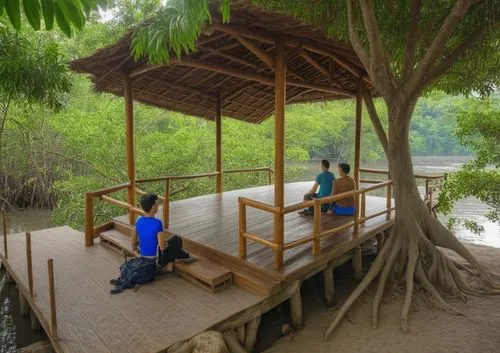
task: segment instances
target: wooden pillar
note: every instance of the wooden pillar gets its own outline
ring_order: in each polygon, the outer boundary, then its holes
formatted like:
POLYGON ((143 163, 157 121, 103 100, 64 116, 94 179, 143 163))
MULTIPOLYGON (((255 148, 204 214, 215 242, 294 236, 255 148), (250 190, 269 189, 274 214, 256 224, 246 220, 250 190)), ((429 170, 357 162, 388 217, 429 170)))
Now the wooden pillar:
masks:
POLYGON ((257 316, 257 317, 248 322, 246 326, 245 343, 245 348, 248 353, 252 353, 255 347, 257 341, 257 337, 258 329, 260 324, 261 316, 257 316))
POLYGON ((19 296, 20 309, 20 313, 22 317, 27 317, 29 313, 29 306, 26 298, 22 292, 23 291, 19 288, 18 290, 19 296))
MULTIPOLYGON (((126 125, 126 143, 127 165, 128 178, 130 183, 128 190, 128 203, 135 207, 136 203, 136 187, 135 182, 136 178, 135 157, 134 130, 133 98, 132 89, 132 84, 131 79, 125 75, 124 82, 125 115, 126 125)), ((135 225, 136 214, 129 210, 129 221, 131 225, 135 225)))
POLYGON ((53 259, 48 259, 47 263, 48 265, 48 269, 49 291, 50 306, 51 314, 51 334, 54 339, 57 339, 57 313, 56 306, 55 289, 54 274, 53 263, 53 259))
POLYGON ((27 266, 28 283, 29 293, 32 298, 34 294, 33 276, 32 261, 32 256, 31 237, 31 233, 27 232, 26 233, 26 244, 27 266))
POLYGON ((93 196, 91 192, 87 192, 85 196, 85 222, 84 226, 85 236, 85 247, 94 246, 94 213, 93 200, 93 196))
POLYGON ((354 276, 355 280, 359 281, 363 277, 362 260, 362 251, 361 246, 357 246, 359 247, 354 248, 353 252, 352 263, 354 274, 354 276))
POLYGON ((239 257, 242 259, 246 260, 247 254, 247 246, 246 239, 244 235, 246 232, 246 205, 239 198, 239 253, 239 257))
POLYGON ((303 315, 302 304, 301 293, 300 288, 301 290, 301 285, 300 282, 295 292, 291 295, 290 299, 291 319, 292 326, 297 330, 303 327, 303 315))
POLYGON ((8 252, 7 235, 8 231, 7 224, 7 218, 5 210, 2 210, 3 226, 3 234, 4 256, 7 260, 8 258, 8 252))
POLYGON ((324 270, 323 272, 324 282, 324 297, 325 305, 328 307, 332 307, 334 303, 334 284, 333 269, 333 265, 331 261, 324 270))
POLYGON ((163 218, 164 228, 168 229, 170 220, 169 214, 170 202, 170 179, 167 178, 165 181, 165 190, 163 204, 163 218))
MULTIPOLYGON (((358 89, 356 100, 356 115, 355 138, 355 145, 354 168, 354 179, 356 183, 356 188, 359 189, 360 187, 360 165, 361 161, 360 157, 361 149, 361 139, 362 117, 362 94, 361 89, 358 89)), ((359 207, 359 204, 355 206, 359 207)))
POLYGON ((216 113, 215 117, 216 133, 216 172, 218 173, 216 179, 216 193, 222 193, 223 189, 222 161, 222 96, 220 90, 216 95, 216 113))
MULTIPOLYGON (((284 171, 285 149, 285 111, 286 89, 286 73, 285 44, 282 39, 277 39, 276 44, 275 77, 275 153, 274 163, 275 165, 274 192, 274 196, 275 206, 282 208, 284 207, 284 171)), ((277 269, 281 268, 283 264, 284 219, 283 214, 275 215, 274 236, 274 240, 278 245, 275 251, 275 265, 277 269)))
POLYGON ((318 255, 320 251, 320 245, 321 223, 321 206, 320 201, 321 200, 318 199, 314 200, 314 211, 313 232, 313 238, 314 236, 312 250, 314 256, 318 255))
POLYGON ((384 245, 385 239, 385 235, 383 231, 376 236, 377 242, 377 253, 379 254, 382 249, 384 245))

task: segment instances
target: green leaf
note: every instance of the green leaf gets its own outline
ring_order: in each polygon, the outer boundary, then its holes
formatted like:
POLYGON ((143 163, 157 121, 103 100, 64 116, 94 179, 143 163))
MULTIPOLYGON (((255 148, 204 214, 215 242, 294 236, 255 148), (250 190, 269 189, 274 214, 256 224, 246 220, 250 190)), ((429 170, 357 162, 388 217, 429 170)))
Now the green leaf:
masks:
POLYGON ((5 2, 5 0, 0 0, 0 16, 2 16, 4 12, 5 2))
POLYGON ((23 5, 24 13, 28 21, 33 29, 38 30, 40 29, 40 20, 41 22, 40 13, 40 4, 38 0, 23 0, 23 5))
POLYGON ((20 4, 19 0, 9 0, 5 3, 5 7, 6 11, 11 23, 15 29, 19 30, 21 26, 20 8, 20 4))
POLYGON ((75 2, 71 0, 64 0, 64 6, 65 4, 67 10, 63 13, 67 14, 68 18, 75 26, 77 28, 80 30, 82 29, 85 23, 85 18, 82 11, 81 6, 77 6, 81 4, 79 2, 75 2))
POLYGON ((53 28, 54 18, 54 4, 53 0, 41 0, 41 4, 44 21, 46 30, 50 30, 53 28))
POLYGON ((70 24, 68 22, 65 17, 64 13, 59 2, 56 2, 54 8, 54 12, 57 23, 59 28, 69 37, 71 37, 72 33, 70 24))

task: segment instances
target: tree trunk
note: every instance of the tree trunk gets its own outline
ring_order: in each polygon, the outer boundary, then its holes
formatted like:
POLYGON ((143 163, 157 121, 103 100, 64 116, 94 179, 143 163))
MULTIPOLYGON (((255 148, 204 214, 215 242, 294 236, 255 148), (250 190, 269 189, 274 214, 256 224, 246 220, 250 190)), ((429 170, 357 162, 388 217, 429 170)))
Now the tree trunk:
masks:
POLYGON ((486 271, 483 267, 446 227, 430 214, 420 195, 414 176, 409 139, 409 124, 416 101, 397 98, 393 102, 387 101, 389 115, 388 152, 389 171, 393 184, 393 192, 396 210, 393 228, 386 244, 379 253, 367 274, 342 306, 325 334, 325 338, 328 337, 364 290, 378 277, 379 281, 373 301, 372 310, 372 326, 376 327, 378 323, 379 311, 388 278, 402 279, 406 289, 401 317, 401 326, 403 331, 408 331, 408 316, 413 296, 415 281, 433 298, 437 306, 450 313, 458 315, 463 315, 444 301, 438 289, 466 301, 466 294, 500 294, 500 286, 496 281, 494 275, 486 271), (464 269, 479 276, 484 286, 474 289, 464 281, 459 269, 464 269), (468 262, 468 264, 454 262, 438 249, 438 247, 451 249, 468 262))

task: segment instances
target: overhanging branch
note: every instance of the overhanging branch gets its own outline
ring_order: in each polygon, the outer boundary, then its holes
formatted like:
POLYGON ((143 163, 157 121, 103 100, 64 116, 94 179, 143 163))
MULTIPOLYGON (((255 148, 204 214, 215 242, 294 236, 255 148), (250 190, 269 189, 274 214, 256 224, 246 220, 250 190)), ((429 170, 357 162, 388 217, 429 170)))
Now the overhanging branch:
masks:
POLYGON ((346 0, 347 4, 347 8, 348 26, 349 39, 354 50, 360 59, 364 66, 366 71, 370 73, 370 58, 368 54, 365 49, 364 49, 358 34, 354 26, 354 16, 353 12, 354 12, 353 0, 346 0))
POLYGON ((387 157, 388 155, 388 142, 387 135, 382 124, 377 112, 371 95, 366 89, 362 89, 363 98, 373 126, 377 135, 387 157))

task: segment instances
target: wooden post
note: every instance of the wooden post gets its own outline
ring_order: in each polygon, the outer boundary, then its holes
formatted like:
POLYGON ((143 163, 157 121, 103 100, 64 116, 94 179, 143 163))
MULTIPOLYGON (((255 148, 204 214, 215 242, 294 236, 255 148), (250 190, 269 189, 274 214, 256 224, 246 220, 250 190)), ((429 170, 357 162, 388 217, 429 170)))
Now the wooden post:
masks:
POLYGON ((272 185, 272 169, 273 168, 269 167, 268 174, 268 185, 272 185))
POLYGON ((387 215, 386 219, 388 220, 391 219, 391 215, 392 211, 391 212, 392 202, 392 185, 390 184, 388 185, 387 186, 386 204, 387 210, 387 215))
POLYGON ((333 266, 332 262, 329 262, 323 272, 324 282, 324 297, 325 305, 328 307, 332 307, 334 303, 334 283, 333 270, 333 266))
POLYGON ((376 236, 377 240, 377 253, 379 254, 383 247, 384 246, 385 238, 384 232, 381 232, 376 236))
POLYGON ((216 113, 215 117, 216 133, 216 172, 218 173, 216 177, 216 193, 223 193, 223 186, 222 163, 222 103, 222 98, 220 89, 216 95, 216 110, 215 108, 216 113))
POLYGON ((356 204, 354 218, 353 235, 353 239, 355 239, 359 238, 359 216, 360 212, 359 201, 359 195, 358 193, 355 197, 355 206, 356 204))
POLYGON ((47 264, 48 262, 48 269, 49 291, 50 300, 51 320, 51 333, 53 338, 57 340, 57 313, 56 308, 55 287, 54 278, 53 259, 48 259, 47 264))
POLYGON ((246 205, 239 198, 239 257, 242 259, 246 259, 247 256, 246 239, 243 234, 246 233, 246 205))
MULTIPOLYGON (((275 73, 275 162, 274 160, 275 168, 274 199, 275 203, 280 209, 284 207, 284 169, 285 147, 285 119, 286 85, 286 71, 285 44, 282 39, 277 39, 276 44, 275 73)), ((275 251, 275 264, 277 269, 281 269, 283 262, 284 221, 284 216, 281 214, 274 216, 274 241, 278 246, 275 251)))
POLYGON ((163 204, 163 218, 164 228, 168 229, 169 227, 169 220, 170 222, 169 216, 170 200, 170 179, 167 178, 165 181, 165 190, 163 204))
POLYGON ((361 219, 361 224, 365 224, 365 220, 364 219, 366 216, 366 193, 363 192, 361 195, 361 202, 360 211, 361 215, 360 216, 362 220, 361 219))
POLYGON ((35 331, 43 330, 42 329, 42 327, 38 319, 32 310, 30 312, 30 321, 31 329, 35 331))
POLYGON ((239 343, 243 345, 245 342, 245 325, 241 325, 237 327, 236 330, 239 343))
MULTIPOLYGON (((133 96, 131 79, 125 75, 124 80, 125 118, 126 122, 126 141, 127 163, 128 178, 130 183, 128 190, 128 203, 135 207, 136 203, 136 185, 135 181, 136 179, 135 156, 134 131, 133 96)), ((129 222, 131 225, 135 225, 136 214, 129 210, 129 222)))
POLYGON ((301 295, 301 284, 299 284, 295 292, 291 295, 290 299, 291 317, 292 326, 297 330, 301 328, 302 328, 303 322, 303 315, 301 295))
POLYGON ((85 226, 84 224, 85 232, 85 247, 94 246, 94 216, 93 197, 92 193, 88 192, 85 195, 85 226))
MULTIPOLYGON (((362 111, 362 94, 361 87, 359 87, 356 97, 356 112, 355 135, 355 142, 354 165, 354 179, 356 184, 356 188, 359 189, 360 187, 360 161, 361 163, 360 156, 361 145, 362 111)), ((359 203, 356 203, 356 208, 359 208, 359 203)))
POLYGON ((32 255, 31 238, 31 234, 30 232, 26 232, 26 247, 27 265, 28 285, 30 295, 32 298, 34 294, 33 285, 33 278, 32 259, 32 255))
POLYGON ((247 352, 252 353, 255 347, 256 341, 257 341, 257 337, 258 329, 260 324, 261 316, 257 316, 257 317, 248 322, 246 326, 245 343, 245 348, 247 352))
POLYGON ((5 259, 8 259, 8 250, 7 235, 8 231, 7 224, 7 218, 5 210, 2 210, 3 226, 3 233, 4 251, 4 255, 5 259))
POLYGON ((314 237, 313 242, 313 255, 316 256, 320 251, 320 243, 321 221, 321 204, 319 199, 315 199, 314 202, 314 213, 313 234, 314 237))
POLYGON ((20 308, 20 313, 22 317, 27 317, 29 313, 29 306, 26 298, 22 292, 22 291, 19 287, 18 289, 19 298, 20 308))
POLYGON ((430 214, 432 215, 432 207, 433 197, 432 186, 429 191, 428 204, 428 209, 430 214))
POLYGON ((353 251, 352 263, 353 267, 355 280, 360 281, 363 275, 362 264, 362 251, 360 246, 359 246, 353 249, 353 251))

